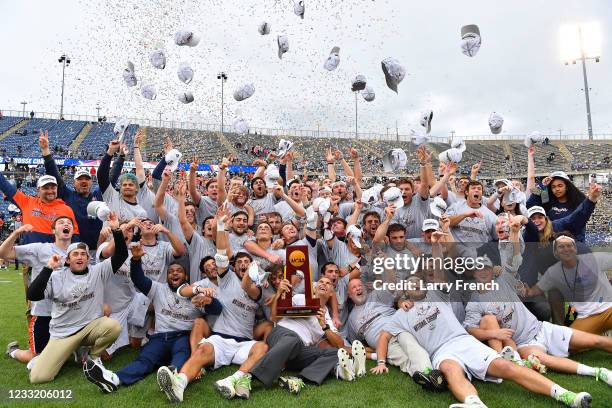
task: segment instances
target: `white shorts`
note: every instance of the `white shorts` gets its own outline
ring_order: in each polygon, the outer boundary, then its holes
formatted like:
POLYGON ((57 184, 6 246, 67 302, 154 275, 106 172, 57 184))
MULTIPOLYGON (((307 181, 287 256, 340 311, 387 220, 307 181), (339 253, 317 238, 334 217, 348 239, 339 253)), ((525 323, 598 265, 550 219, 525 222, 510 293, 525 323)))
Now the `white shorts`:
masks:
POLYGON ((249 352, 256 342, 254 340, 239 342, 233 339, 224 338, 218 335, 213 335, 209 337, 201 340, 199 344, 209 343, 213 345, 215 358, 214 369, 232 364, 240 365, 244 363, 248 357, 249 352))
POLYGON ((472 336, 466 334, 446 343, 437 350, 432 357, 432 364, 435 369, 439 369, 440 364, 445 360, 452 360, 458 363, 463 369, 470 380, 474 377, 480 380, 501 383, 502 379, 487 375, 488 368, 492 361, 500 357, 496 351, 485 345, 472 336))
POLYGON ((564 326, 557 325, 547 322, 543 322, 539 331, 534 337, 525 343, 517 345, 517 348, 532 346, 535 346, 544 349, 544 351, 550 355, 560 357, 565 357, 569 356, 569 344, 573 332, 571 328, 564 326))
POLYGON ((111 313, 110 318, 118 321, 121 326, 121 332, 115 342, 105 350, 110 354, 112 354, 119 348, 129 344, 129 337, 134 331, 129 329, 132 327, 143 327, 146 316, 146 312, 150 301, 146 296, 141 293, 136 293, 129 304, 121 311, 115 313, 111 313))

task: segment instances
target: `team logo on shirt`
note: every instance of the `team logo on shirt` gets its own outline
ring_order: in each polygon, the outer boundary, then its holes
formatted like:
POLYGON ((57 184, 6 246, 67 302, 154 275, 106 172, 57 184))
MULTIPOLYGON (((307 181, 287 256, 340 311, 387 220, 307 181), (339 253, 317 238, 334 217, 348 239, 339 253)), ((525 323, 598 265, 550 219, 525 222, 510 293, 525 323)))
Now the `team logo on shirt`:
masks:
POLYGON ((172 293, 167 291, 166 296, 166 303, 169 309, 175 312, 180 311, 183 307, 183 305, 180 299, 172 293))
POLYGON ((436 325, 436 320, 440 313, 439 307, 426 303, 419 303, 414 308, 417 315, 421 320, 416 323, 413 327, 415 333, 424 327, 428 325, 428 329, 431 330, 435 329, 436 325))
POLYGON ((71 295, 73 299, 80 299, 87 291, 88 287, 86 283, 80 283, 76 285, 71 289, 71 295))

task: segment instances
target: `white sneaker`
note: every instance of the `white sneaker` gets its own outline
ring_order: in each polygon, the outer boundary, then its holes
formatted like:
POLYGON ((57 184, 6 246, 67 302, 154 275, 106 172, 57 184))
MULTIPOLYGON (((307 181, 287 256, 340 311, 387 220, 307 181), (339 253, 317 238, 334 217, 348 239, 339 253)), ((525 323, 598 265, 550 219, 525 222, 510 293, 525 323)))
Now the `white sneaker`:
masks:
POLYGON ((612 371, 611 371, 606 368, 597 368, 596 377, 595 377, 597 381, 602 381, 606 383, 610 386, 612 386, 612 371))
POLYGON ((354 373, 357 378, 362 377, 366 375, 366 355, 365 348, 361 342, 356 339, 352 344, 352 354, 354 366, 354 373))
POLYGON ((215 389, 221 394, 224 398, 229 399, 233 398, 236 394, 234 385, 235 381, 231 375, 221 380, 216 381, 214 384, 215 389))
POLYGON ((355 371, 353 361, 350 357, 348 353, 345 349, 342 348, 338 350, 338 364, 336 368, 336 377, 342 379, 346 381, 353 381, 355 378, 355 371))
POLYGON ((465 403, 455 403, 450 405, 449 408, 487 408, 487 407, 484 403, 476 401, 471 401, 473 402, 465 403))
POLYGON ((184 388, 179 380, 178 375, 173 372, 166 366, 163 366, 158 369, 157 374, 157 380, 160 390, 164 392, 169 400, 174 403, 181 402, 183 401, 184 388))
POLYGON ((100 388, 103 392, 108 393, 116 391, 120 381, 115 373, 106 369, 99 358, 94 359, 88 358, 83 365, 83 372, 88 380, 100 388))
POLYGON ((590 408, 591 406, 592 401, 592 397, 589 393, 585 392, 579 392, 581 393, 577 393, 575 397, 570 406, 573 408, 590 408))
POLYGON ((38 359, 39 355, 36 355, 28 362, 26 368, 30 371, 32 370, 35 364, 37 359, 38 359))

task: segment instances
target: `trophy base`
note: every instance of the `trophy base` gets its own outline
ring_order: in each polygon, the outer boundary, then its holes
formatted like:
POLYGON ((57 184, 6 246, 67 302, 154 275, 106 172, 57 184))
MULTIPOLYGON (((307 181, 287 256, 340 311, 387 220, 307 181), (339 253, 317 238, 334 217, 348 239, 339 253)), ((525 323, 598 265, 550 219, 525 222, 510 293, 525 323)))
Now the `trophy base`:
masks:
POLYGON ((293 307, 277 307, 277 316, 288 317, 288 318, 307 317, 316 316, 320 308, 319 306, 295 306, 293 307))

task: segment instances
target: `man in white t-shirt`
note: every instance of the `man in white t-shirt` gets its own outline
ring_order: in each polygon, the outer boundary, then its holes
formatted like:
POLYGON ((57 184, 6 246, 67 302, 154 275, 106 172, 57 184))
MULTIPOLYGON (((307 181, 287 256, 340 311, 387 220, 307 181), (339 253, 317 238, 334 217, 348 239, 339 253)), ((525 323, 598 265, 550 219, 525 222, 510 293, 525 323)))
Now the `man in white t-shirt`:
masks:
POLYGON ((482 202, 483 192, 484 194, 483 185, 478 181, 470 181, 467 186, 466 201, 459 201, 452 205, 447 209, 446 214, 450 219, 450 223, 451 231, 456 241, 462 244, 479 246, 484 243, 496 240, 497 236, 495 226, 497 219, 496 215, 487 208, 482 202))

